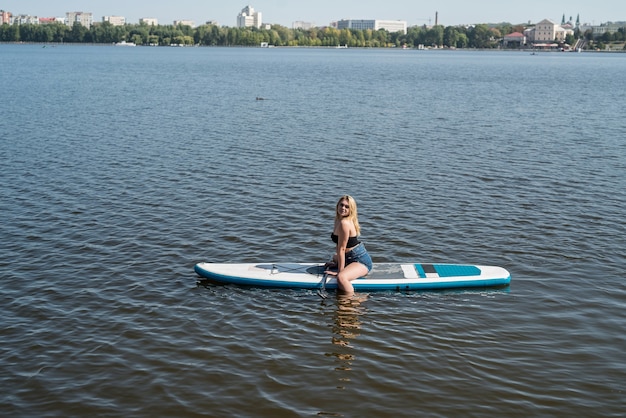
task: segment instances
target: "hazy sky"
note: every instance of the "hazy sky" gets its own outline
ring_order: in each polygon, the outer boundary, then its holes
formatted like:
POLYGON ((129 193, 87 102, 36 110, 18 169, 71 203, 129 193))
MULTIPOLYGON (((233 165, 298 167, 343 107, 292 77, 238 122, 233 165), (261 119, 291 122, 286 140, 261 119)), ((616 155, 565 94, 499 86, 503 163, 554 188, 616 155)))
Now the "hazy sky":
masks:
POLYGON ((263 23, 277 23, 291 28, 293 21, 301 20, 323 26, 340 19, 373 19, 406 20, 409 26, 426 24, 435 22, 435 12, 438 12, 439 24, 446 26, 462 24, 507 22, 514 23, 535 23, 547 17, 560 24, 563 14, 568 19, 580 15, 581 23, 599 24, 609 21, 626 21, 626 0, 601 0, 597 2, 586 0, 571 0, 560 2, 541 0, 528 0, 517 2, 510 2, 491 0, 389 0, 385 1, 343 0, 260 0, 235 2, 222 0, 178 0, 172 1, 118 0, 0 0, 0 9, 17 14, 28 14, 40 17, 64 17, 67 11, 93 12, 94 21, 101 21, 104 15, 123 15, 129 23, 137 23, 141 17, 156 17, 160 24, 171 24, 174 20, 187 19, 192 20, 198 25, 214 19, 221 25, 236 26, 236 16, 247 4, 262 13, 263 23))

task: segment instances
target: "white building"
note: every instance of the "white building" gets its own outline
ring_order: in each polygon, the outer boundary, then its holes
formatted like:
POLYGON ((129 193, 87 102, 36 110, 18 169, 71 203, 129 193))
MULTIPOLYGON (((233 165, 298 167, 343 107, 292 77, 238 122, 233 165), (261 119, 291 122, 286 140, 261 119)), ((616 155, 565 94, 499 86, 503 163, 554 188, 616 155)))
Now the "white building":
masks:
POLYGON ((139 21, 140 24, 145 24, 149 26, 158 26, 158 19, 156 18, 140 18, 139 21))
POLYGON ((295 29, 299 29, 308 30, 313 28, 314 27, 315 27, 314 23, 310 22, 300 21, 296 21, 292 22, 292 28, 295 29))
POLYGON ((109 22, 111 25, 116 26, 124 26, 126 23, 125 17, 121 16, 103 16, 102 19, 103 22, 109 22))
POLYGON ((564 42, 566 35, 571 34, 573 35, 573 30, 569 28, 564 28, 548 19, 544 19, 535 25, 535 27, 525 30, 524 34, 530 41, 537 43, 564 42))
POLYGON ((91 12, 66 12, 66 24, 71 27, 74 23, 78 23, 85 27, 89 29, 93 22, 93 16, 91 12))
POLYGON ((11 23, 20 25, 33 24, 40 24, 39 19, 37 16, 25 15, 17 15, 15 16, 14 16, 11 23))
POLYGON ((260 28, 262 24, 262 12, 257 12, 250 6, 246 6, 239 14, 237 17, 237 27, 251 27, 260 28))
POLYGON ((337 29, 349 29, 364 30, 368 29, 373 30, 377 30, 384 29, 391 33, 398 32, 407 33, 407 22, 400 20, 385 20, 345 19, 337 21, 337 29))
POLYGON ((607 32, 612 34, 618 32, 620 28, 626 28, 626 22, 606 22, 599 25, 595 25, 585 24, 580 26, 580 30, 583 34, 588 31, 591 31, 594 38, 600 37, 607 32))
POLYGON ((195 22, 191 20, 185 19, 181 19, 183 20, 174 20, 173 22, 174 26, 182 25, 187 26, 189 26, 193 28, 195 27, 195 22))

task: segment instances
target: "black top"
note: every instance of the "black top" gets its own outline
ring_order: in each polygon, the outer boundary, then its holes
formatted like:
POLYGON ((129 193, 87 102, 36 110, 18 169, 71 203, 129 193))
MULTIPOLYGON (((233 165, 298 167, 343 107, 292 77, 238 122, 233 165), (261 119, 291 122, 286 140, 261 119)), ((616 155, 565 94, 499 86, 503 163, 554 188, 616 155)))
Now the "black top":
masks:
MULTIPOLYGON (((350 236, 347 243, 347 248, 351 248, 356 246, 361 243, 360 242, 357 236, 350 236)), ((331 238, 334 243, 338 243, 338 235, 331 233, 331 238)))

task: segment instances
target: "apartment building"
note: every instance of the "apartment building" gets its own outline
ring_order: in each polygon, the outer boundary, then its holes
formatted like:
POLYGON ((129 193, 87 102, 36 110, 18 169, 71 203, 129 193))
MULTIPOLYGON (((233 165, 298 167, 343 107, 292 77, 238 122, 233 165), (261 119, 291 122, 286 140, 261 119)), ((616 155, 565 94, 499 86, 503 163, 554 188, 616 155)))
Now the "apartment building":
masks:
POLYGON ((66 24, 71 27, 74 23, 78 23, 85 27, 89 29, 93 22, 93 14, 90 12, 66 12, 66 24))
POLYGON ((156 18, 140 18, 139 21, 140 24, 145 24, 149 26, 158 26, 158 19, 156 18))
POLYGON ((255 11, 253 7, 247 6, 237 15, 237 27, 253 27, 260 28, 262 25, 262 13, 255 11))
POLYGON ((102 23, 107 22, 114 26, 123 26, 127 23, 125 17, 121 16, 103 16, 102 19, 102 23))

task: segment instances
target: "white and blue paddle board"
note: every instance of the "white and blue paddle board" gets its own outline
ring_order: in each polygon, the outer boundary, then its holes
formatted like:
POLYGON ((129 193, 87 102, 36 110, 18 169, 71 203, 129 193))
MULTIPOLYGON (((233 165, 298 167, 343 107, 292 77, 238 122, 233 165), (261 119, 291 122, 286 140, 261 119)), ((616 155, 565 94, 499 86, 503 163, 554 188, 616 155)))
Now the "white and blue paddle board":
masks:
MULTIPOLYGON (((400 291, 483 287, 505 286, 510 284, 511 277, 508 271, 502 267, 490 266, 445 264, 395 263, 377 263, 367 276, 352 281, 355 291, 366 291, 389 290, 400 291)), ((259 287, 284 288, 318 289, 322 288, 325 268, 322 264, 304 263, 248 263, 244 264, 212 263, 203 262, 195 265, 194 270, 201 278, 217 283, 259 287)), ((325 285, 325 289, 337 289, 337 282, 335 276, 327 275, 325 285)))

